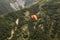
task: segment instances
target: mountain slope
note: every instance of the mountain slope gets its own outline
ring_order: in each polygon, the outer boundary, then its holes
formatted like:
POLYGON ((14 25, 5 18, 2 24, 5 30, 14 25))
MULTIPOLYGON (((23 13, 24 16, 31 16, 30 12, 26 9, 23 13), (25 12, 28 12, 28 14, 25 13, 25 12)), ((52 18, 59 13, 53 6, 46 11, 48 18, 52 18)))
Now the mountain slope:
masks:
POLYGON ((30 6, 30 7, 23 9, 13 12, 7 13, 5 15, 1 15, 0 18, 0 32, 1 36, 0 34, 0 40, 60 40, 60 2, 59 4, 60 0, 52 0, 47 2, 45 1, 41 2, 43 3, 39 2, 35 4, 30 6), (32 16, 33 14, 37 16, 38 18, 38 20, 36 21, 31 18, 31 14, 32 16), (17 26, 15 22, 17 18, 18 20, 19 18, 19 22, 17 26), (40 3, 41 3, 41 4, 40 5, 40 3), (43 4, 43 5, 42 6, 42 4, 43 4))

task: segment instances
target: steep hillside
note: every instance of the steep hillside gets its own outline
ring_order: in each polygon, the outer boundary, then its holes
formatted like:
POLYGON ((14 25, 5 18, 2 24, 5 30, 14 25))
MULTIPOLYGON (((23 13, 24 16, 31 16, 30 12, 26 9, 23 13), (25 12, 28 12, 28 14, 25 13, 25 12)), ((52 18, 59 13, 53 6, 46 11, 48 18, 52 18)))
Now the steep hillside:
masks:
POLYGON ((24 9, 17 11, 8 13, 1 15, 0 16, 0 32, 1 36, 0 34, 0 40, 60 40, 60 0, 53 0, 49 1, 51 0, 47 1, 43 0, 44 1, 40 1, 35 4, 34 2, 33 5, 28 6, 24 9), (38 20, 34 20, 31 18, 31 14, 32 16, 33 14, 37 16, 38 18, 38 20), (15 23, 18 18, 18 25, 15 23))

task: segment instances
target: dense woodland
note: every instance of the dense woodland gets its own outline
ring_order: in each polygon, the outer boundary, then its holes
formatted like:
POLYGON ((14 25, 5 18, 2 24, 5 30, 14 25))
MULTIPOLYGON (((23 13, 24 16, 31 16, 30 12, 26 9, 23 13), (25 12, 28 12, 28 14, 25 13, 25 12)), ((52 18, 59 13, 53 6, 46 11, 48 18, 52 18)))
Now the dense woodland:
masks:
POLYGON ((41 1, 27 8, 19 10, 15 12, 6 13, 1 15, 0 16, 0 40, 60 40, 60 0, 58 0, 46 1, 42 0, 45 2, 41 2, 41 1), (37 15, 38 19, 37 21, 33 20, 31 17, 32 13, 33 14, 37 15), (15 22, 17 18, 19 18, 19 22, 17 26, 15 22), (10 34, 13 32, 11 32, 13 29, 14 34, 10 34), (10 39, 10 37, 11 37, 11 38, 10 39))

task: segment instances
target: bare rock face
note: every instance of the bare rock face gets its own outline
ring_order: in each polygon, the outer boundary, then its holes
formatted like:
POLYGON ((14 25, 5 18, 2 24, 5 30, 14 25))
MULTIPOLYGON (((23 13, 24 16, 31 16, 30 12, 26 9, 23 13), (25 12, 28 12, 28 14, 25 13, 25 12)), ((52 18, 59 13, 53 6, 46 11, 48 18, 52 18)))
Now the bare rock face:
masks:
POLYGON ((0 14, 5 13, 11 12, 14 11, 19 10, 25 7, 25 6, 30 4, 38 0, 0 0, 0 14))

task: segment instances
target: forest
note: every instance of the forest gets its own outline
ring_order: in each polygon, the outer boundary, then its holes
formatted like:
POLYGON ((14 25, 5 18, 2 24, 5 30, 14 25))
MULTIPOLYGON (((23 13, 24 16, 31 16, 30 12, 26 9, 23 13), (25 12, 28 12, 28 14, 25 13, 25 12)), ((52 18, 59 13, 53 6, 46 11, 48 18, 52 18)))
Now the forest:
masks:
POLYGON ((43 0, 36 3, 33 3, 33 5, 26 6, 25 8, 20 10, 7 13, 0 15, 0 40, 60 40, 60 0, 50 0, 52 1, 48 0, 43 0), (33 14, 37 16, 37 20, 33 20, 31 17, 32 14, 33 16, 33 14), (15 21, 16 21, 16 19, 20 20, 18 22, 18 26, 15 21))

